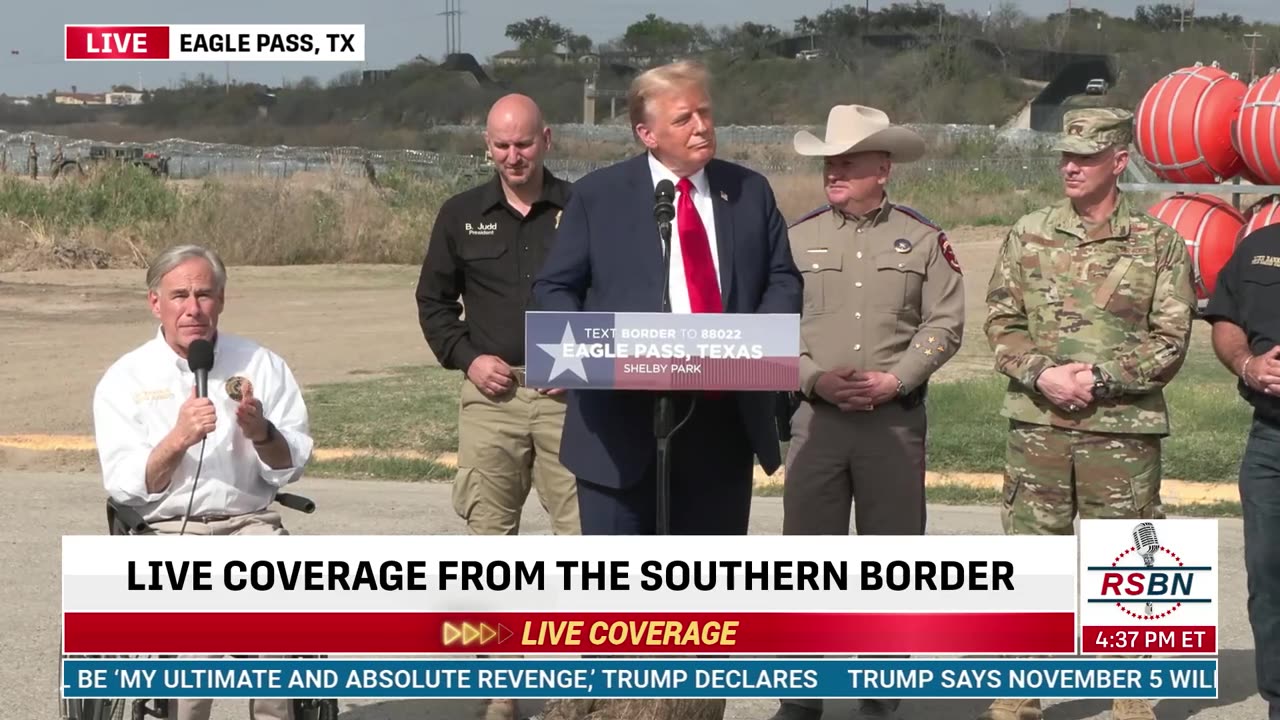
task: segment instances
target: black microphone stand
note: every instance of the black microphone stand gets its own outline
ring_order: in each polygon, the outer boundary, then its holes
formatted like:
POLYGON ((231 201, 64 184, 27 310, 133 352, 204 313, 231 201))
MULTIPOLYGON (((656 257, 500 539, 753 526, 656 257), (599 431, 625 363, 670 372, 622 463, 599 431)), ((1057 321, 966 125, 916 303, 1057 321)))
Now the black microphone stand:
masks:
MULTIPOLYGON (((673 398, 670 391, 660 391, 655 405, 654 430, 656 439, 657 461, 656 535, 670 535, 670 441, 674 431, 674 415, 673 398)), ((670 288, 671 239, 671 222, 659 221, 659 232, 663 243, 664 263, 662 313, 671 313, 670 288)))

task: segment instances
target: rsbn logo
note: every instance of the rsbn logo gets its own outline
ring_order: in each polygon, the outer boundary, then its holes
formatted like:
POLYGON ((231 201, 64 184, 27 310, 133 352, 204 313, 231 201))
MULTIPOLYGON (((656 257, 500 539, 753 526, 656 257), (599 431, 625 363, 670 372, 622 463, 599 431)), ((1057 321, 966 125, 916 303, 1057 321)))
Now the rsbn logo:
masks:
POLYGON ((1087 600, 1091 603, 1114 603, 1118 609, 1134 619, 1157 620, 1171 615, 1185 603, 1209 603, 1213 601, 1205 594, 1196 595, 1196 573, 1211 571, 1209 566, 1187 566, 1176 552, 1160 543, 1154 523, 1142 522, 1135 526, 1132 535, 1134 543, 1115 556, 1110 566, 1089 567, 1089 571, 1102 571, 1100 592, 1087 600))

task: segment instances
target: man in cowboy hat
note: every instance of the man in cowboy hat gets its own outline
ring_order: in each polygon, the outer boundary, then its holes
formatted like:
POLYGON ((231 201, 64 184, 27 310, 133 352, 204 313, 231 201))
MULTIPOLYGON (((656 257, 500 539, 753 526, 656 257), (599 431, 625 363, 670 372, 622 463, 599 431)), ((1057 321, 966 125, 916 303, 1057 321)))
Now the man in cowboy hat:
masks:
MULTIPOLYGON (((801 155, 823 157, 827 204, 805 215, 788 229, 793 257, 805 278, 801 344, 801 394, 791 420, 792 438, 785 464, 784 535, 847 534, 852 510, 857 534, 923 534, 925 529, 925 390, 928 380, 960 347, 965 320, 962 273, 942 229, 911 208, 890 202, 885 188, 894 162, 912 162, 924 155, 925 141, 913 131, 892 125, 883 111, 857 105, 841 105, 830 110, 824 141, 803 130, 794 137, 795 150, 801 155)), ((821 700, 785 700, 774 720, 816 720, 823 713, 821 700)), ((864 700, 859 710, 863 717, 888 717, 898 702, 864 700)))
MULTIPOLYGON (((1128 163, 1133 117, 1127 110, 1089 107, 1064 114, 1064 133, 1053 148, 1060 152, 1065 199, 1022 217, 1007 236, 988 285, 985 331, 994 353, 996 370, 1010 378, 1002 414, 1010 420, 1002 520, 1006 534, 1072 534, 1074 518, 1161 518, 1161 438, 1170 433, 1163 388, 1181 368, 1188 346, 1196 301, 1192 283, 1192 264, 1184 241, 1170 228, 1131 203, 1118 189, 1118 180, 1128 163)), ((980 718, 984 720, 1034 720, 1042 716, 1037 699, 999 699, 980 718)), ((1137 699, 1117 699, 1113 703, 1112 720, 1155 720, 1148 702, 1137 699)))

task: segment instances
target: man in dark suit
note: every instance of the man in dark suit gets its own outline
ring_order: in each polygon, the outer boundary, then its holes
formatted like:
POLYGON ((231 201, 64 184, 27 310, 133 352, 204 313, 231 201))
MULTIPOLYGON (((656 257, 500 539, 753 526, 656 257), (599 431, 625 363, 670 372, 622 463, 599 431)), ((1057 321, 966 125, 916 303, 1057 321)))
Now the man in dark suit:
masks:
MULTIPOLYGON (((663 305, 663 247, 654 219, 654 191, 661 179, 676 185, 676 218, 671 231, 670 294, 671 312, 800 313, 803 282, 790 253, 786 226, 766 178, 752 170, 714 158, 716 146, 706 71, 696 63, 680 62, 649 70, 634 79, 627 102, 635 136, 648 148, 644 154, 589 174, 575 184, 555 241, 532 288, 535 309, 560 311, 661 312, 663 305)), ((678 393, 674 405, 676 423, 693 413, 673 435, 670 452, 670 533, 675 534, 747 534, 755 456, 770 475, 781 465, 772 392, 678 393)), ((582 390, 569 393, 560 460, 577 477, 582 533, 621 535, 654 533, 656 508, 655 394, 637 391, 582 390)))

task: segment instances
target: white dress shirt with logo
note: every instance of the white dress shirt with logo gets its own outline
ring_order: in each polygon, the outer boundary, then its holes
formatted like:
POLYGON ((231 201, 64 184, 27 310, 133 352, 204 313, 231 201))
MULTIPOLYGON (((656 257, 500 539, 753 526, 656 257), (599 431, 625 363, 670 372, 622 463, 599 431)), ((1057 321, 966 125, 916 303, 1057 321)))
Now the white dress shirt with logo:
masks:
POLYGON ((191 496, 192 480, 197 479, 191 517, 238 515, 267 509, 279 489, 300 478, 313 450, 307 408, 291 370, 281 357, 247 339, 219 330, 214 346, 215 361, 208 377, 208 397, 215 404, 216 429, 207 436, 199 476, 195 478, 201 447, 199 442, 189 448, 174 471, 169 486, 160 493, 149 493, 144 482, 149 454, 174 427, 181 406, 190 396, 196 380, 187 363, 168 346, 161 331, 151 340, 120 358, 108 369, 96 388, 93 405, 96 441, 106 491, 117 501, 136 508, 148 522, 184 517, 191 496), (249 380, 266 417, 290 448, 291 467, 275 470, 260 459, 251 439, 246 437, 236 421, 237 401, 228 396, 227 381, 235 375, 249 380))

